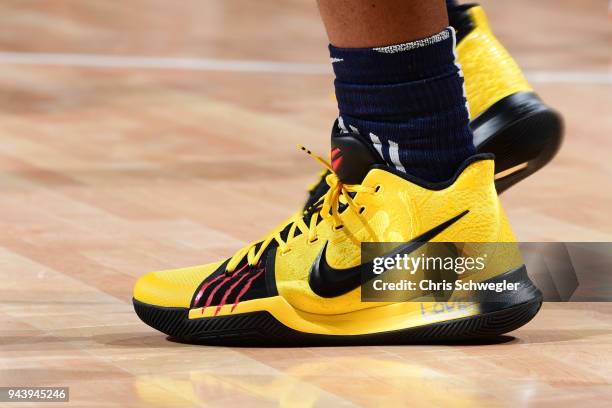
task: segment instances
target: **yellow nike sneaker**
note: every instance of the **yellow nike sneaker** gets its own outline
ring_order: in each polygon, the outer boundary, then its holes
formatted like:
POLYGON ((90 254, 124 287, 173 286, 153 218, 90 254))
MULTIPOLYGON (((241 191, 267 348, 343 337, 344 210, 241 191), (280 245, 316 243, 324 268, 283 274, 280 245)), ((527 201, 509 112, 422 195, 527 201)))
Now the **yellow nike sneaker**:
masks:
MULTIPOLYGON (((470 124, 474 137, 474 144, 478 153, 493 153, 495 157, 495 181, 497 192, 501 193, 549 163, 559 150, 563 139, 563 124, 561 115, 543 103, 525 78, 520 68, 509 53, 493 34, 482 6, 471 4, 456 7, 449 11, 449 22, 456 29, 457 43, 457 58, 463 72, 467 100, 471 120, 470 124)), ((325 174, 308 190, 309 194, 304 206, 305 210, 319 199, 326 191, 325 174)))
MULTIPOLYGON (((494 186, 494 165, 491 155, 477 155, 467 160, 449 182, 430 184, 383 165, 374 149, 357 134, 336 133, 332 137, 332 148, 343 157, 331 165, 313 154, 330 172, 326 179, 329 189, 308 212, 296 216, 263 239, 249 244, 224 261, 206 265, 146 274, 135 285, 133 302, 137 314, 148 325, 182 341, 227 345, 241 344, 284 345, 365 344, 454 341, 502 334, 524 325, 538 312, 542 300, 541 294, 530 281, 494 186), (452 267, 451 274, 439 274, 445 279, 432 279, 423 262, 397 284, 419 283, 416 288, 394 292, 387 279, 398 271, 384 262, 385 268, 377 261, 410 256, 424 260, 425 246, 443 243, 454 255, 443 259, 457 267, 461 258, 462 271, 452 267), (493 292, 479 292, 468 298, 452 289, 458 283, 495 288, 493 292), (397 243, 380 245, 380 257, 363 256, 362 245, 397 243), (478 259, 482 267, 464 271, 467 257, 478 259), (377 288, 386 284, 389 291, 382 291, 377 299, 377 288), (434 284, 453 285, 449 291, 448 286, 432 288, 434 284), (449 296, 439 298, 440 290, 448 292, 449 296)), ((477 286, 470 286, 468 291, 479 290, 477 286)))
POLYGON ((491 30, 483 9, 478 4, 455 7, 449 14, 450 23, 457 31, 457 58, 464 74, 466 93, 474 138, 474 143, 479 152, 495 153, 496 186, 500 193, 541 168, 552 159, 560 147, 563 135, 562 119, 559 114, 544 104, 534 92, 516 63, 508 52, 495 37, 491 30))

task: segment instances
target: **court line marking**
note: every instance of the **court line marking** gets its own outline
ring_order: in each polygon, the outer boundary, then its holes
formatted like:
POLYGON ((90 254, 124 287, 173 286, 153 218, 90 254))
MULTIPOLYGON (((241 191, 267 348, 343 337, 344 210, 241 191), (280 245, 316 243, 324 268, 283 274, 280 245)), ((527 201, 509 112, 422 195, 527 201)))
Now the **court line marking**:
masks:
POLYGON ((163 69, 205 71, 226 71, 264 73, 289 73, 313 75, 326 75, 332 72, 331 68, 328 64, 298 63, 277 61, 241 60, 235 60, 204 58, 149 57, 141 56, 122 56, 50 53, 28 53, 0 52, 0 63, 35 65, 77 66, 97 68, 127 68, 150 69, 163 69))
MULTIPOLYGON (((95 68, 111 68, 134 69, 206 71, 217 71, 255 73, 267 73, 317 75, 328 75, 332 73, 332 67, 326 64, 257 60, 244 60, 205 58, 160 57, 136 56, 124 56, 81 54, 52 53, 0 52, 0 63, 9 64, 59 66, 71 66, 95 68)), ((525 75, 532 83, 576 83, 608 85, 612 85, 612 71, 568 71, 526 70, 525 75)))

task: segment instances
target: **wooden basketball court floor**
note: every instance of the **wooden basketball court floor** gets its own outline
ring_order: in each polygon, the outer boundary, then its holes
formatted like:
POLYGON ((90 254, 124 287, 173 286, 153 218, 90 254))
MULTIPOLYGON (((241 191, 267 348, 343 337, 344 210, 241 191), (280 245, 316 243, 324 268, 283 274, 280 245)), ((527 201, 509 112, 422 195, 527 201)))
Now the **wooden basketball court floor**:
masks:
MULTIPOLYGON (((69 386, 71 402, 57 406, 93 407, 266 406, 509 406, 612 406, 612 307, 605 303, 547 303, 534 321, 494 345, 258 349, 193 346, 174 343, 140 322, 131 309, 131 290, 137 276, 147 271, 205 263, 231 255, 235 249, 262 234, 296 209, 319 170, 314 162, 294 147, 300 142, 321 153, 327 152, 329 127, 335 115, 325 36, 313 1, 185 0, 180 2, 150 1, 4 0, 0 8, 0 386, 69 386)), ((523 241, 611 241, 612 80, 610 70, 611 32, 604 0, 488 1, 484 5, 496 32, 517 59, 542 97, 565 115, 567 139, 557 159, 544 170, 510 190, 502 198, 518 238, 523 241)))

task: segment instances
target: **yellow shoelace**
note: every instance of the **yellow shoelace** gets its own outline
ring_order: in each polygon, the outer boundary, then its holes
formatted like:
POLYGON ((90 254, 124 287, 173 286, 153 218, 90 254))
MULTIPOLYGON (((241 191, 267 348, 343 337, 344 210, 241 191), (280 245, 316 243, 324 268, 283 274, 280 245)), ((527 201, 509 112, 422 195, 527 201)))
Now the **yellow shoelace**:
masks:
POLYGON ((318 239, 316 235, 316 228, 319 218, 323 219, 332 218, 336 221, 333 227, 339 230, 342 226, 339 209, 341 204, 345 204, 359 215, 361 214, 360 208, 354 202, 349 193, 372 193, 376 191, 374 187, 367 187, 360 185, 347 185, 342 183, 330 164, 324 159, 302 146, 297 146, 302 150, 323 165, 330 173, 325 180, 330 189, 313 205, 314 210, 307 225, 304 219, 304 214, 298 214, 276 230, 272 232, 262 240, 252 242, 239 250, 232 256, 226 267, 226 273, 233 273, 245 257, 249 266, 256 266, 268 246, 276 241, 279 251, 284 254, 290 251, 289 242, 295 237, 296 229, 307 236, 310 243, 314 242, 318 239), (289 225, 291 225, 288 231, 287 238, 283 240, 282 233, 289 225))

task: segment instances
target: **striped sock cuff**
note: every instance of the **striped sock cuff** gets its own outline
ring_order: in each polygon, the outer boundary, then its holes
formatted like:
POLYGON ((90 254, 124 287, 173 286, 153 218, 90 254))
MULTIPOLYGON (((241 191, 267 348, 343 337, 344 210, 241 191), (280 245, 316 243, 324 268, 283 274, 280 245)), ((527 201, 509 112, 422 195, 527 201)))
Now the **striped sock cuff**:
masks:
POLYGON ((334 72, 338 81, 350 83, 372 84, 405 82, 442 74, 447 65, 453 63, 453 46, 454 30, 449 27, 441 32, 427 38, 389 46, 373 48, 339 48, 329 44, 330 56, 334 72))

